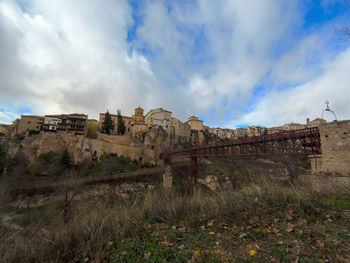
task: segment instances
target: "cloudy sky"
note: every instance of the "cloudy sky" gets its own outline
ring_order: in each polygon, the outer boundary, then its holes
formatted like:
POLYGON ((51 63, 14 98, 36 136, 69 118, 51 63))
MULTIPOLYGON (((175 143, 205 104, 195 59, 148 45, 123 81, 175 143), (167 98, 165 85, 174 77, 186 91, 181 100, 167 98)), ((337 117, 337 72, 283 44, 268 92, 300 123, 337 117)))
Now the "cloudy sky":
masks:
MULTIPOLYGON (((335 29, 350 24, 349 7, 341 0, 219 0, 73 0, 0 0, 0 123, 8 123, 22 114, 87 113, 90 118, 98 118, 98 114, 107 110, 114 113, 121 108, 123 115, 132 115, 134 109, 140 105, 146 110, 162 107, 173 112, 173 116, 184 121, 191 115, 198 115, 207 125, 233 128, 249 125, 274 126, 289 122, 304 122, 307 117, 313 119, 321 116, 325 100, 329 100, 339 119, 350 119, 350 43, 341 38, 335 29)), ((326 115, 326 119, 332 121, 332 116, 326 115)))

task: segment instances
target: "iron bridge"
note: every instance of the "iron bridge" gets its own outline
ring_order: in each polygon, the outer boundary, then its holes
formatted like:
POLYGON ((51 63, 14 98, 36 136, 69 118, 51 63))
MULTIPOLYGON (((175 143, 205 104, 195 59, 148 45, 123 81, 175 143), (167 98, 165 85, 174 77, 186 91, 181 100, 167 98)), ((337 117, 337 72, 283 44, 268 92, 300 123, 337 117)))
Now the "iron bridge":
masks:
POLYGON ((197 157, 204 157, 237 156, 254 156, 295 155, 314 155, 321 154, 321 148, 319 131, 318 127, 314 127, 305 129, 286 131, 267 135, 251 137, 234 140, 228 140, 218 143, 192 147, 192 148, 179 149, 161 153, 159 157, 167 163, 174 158, 190 158, 190 165, 188 185, 188 194, 191 194, 193 190, 193 186, 197 185, 198 171, 198 166, 197 157))

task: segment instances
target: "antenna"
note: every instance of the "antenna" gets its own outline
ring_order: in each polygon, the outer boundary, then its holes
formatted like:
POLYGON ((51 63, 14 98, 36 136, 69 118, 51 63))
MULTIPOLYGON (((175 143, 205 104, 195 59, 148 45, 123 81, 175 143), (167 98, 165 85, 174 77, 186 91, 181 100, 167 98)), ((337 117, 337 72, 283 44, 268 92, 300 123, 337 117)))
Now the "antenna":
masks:
POLYGON ((326 107, 327 108, 323 109, 322 114, 322 120, 323 118, 324 112, 326 111, 330 112, 334 115, 336 122, 337 120, 337 119, 336 115, 334 111, 330 109, 329 104, 330 104, 328 100, 325 101, 326 107))

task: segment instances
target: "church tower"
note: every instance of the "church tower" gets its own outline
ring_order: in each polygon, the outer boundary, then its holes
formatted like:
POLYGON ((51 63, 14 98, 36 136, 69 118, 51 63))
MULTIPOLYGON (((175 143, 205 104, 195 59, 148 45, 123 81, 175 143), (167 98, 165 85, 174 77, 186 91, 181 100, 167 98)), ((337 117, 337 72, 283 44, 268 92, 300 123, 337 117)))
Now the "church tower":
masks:
POLYGON ((143 123, 144 121, 144 115, 143 117, 144 110, 140 107, 139 107, 135 109, 135 113, 133 117, 134 117, 135 123, 143 123))

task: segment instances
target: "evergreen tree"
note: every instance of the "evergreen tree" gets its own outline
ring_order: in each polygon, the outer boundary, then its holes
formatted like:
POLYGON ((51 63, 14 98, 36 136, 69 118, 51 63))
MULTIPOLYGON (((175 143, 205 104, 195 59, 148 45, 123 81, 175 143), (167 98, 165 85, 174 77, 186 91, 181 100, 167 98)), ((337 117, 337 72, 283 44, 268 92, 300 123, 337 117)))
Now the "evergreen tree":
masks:
POLYGON ((118 135, 124 135, 125 133, 126 128, 125 126, 125 122, 122 118, 121 114, 121 110, 118 110, 118 124, 117 131, 118 135))
POLYGON ((108 110, 106 111, 108 112, 106 112, 104 121, 102 125, 102 132, 106 133, 107 134, 111 134, 113 132, 114 128, 114 124, 112 120, 108 110))

